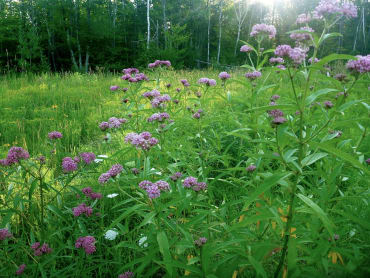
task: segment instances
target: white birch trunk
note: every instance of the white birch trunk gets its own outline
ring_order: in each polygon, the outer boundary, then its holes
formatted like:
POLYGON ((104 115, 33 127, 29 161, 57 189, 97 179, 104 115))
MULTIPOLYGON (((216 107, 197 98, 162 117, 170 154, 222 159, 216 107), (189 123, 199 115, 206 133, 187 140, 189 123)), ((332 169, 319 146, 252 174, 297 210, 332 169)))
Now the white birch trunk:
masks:
POLYGON ((219 21, 219 34, 218 47, 217 60, 217 64, 219 64, 220 54, 221 46, 222 30, 222 24, 223 8, 223 0, 221 0, 220 2, 219 21))
POLYGON ((147 49, 149 49, 150 45, 149 46, 150 42, 150 0, 147 0, 147 49))
POLYGON ((207 39, 207 62, 209 66, 210 58, 210 17, 211 19, 210 14, 210 3, 208 0, 208 22, 207 39))

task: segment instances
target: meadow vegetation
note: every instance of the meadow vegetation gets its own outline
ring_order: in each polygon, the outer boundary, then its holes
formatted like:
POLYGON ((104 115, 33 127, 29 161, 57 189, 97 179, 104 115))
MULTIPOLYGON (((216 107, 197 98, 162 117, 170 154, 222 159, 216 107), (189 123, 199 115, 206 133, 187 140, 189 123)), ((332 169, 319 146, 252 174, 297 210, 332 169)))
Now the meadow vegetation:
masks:
MULTIPOLYGON (((224 72, 214 69, 206 71, 173 71, 169 61, 158 60, 148 65, 145 74, 134 68, 123 69, 123 76, 92 74, 38 75, 4 76, 0 81, 0 206, 0 274, 6 276, 23 275, 27 277, 263 277, 366 277, 369 273, 370 235, 369 154, 369 87, 370 57, 332 54, 317 60, 320 48, 328 38, 338 35, 327 33, 339 14, 321 9, 321 17, 326 17, 322 34, 317 34, 307 28, 293 31, 292 37, 301 43, 299 47, 280 45, 274 49, 262 50, 263 42, 275 38, 276 31, 271 25, 261 24, 253 27, 254 44, 245 43, 241 50, 249 61, 245 66, 224 72)), ((343 7, 342 15, 353 15, 353 9, 343 7)))

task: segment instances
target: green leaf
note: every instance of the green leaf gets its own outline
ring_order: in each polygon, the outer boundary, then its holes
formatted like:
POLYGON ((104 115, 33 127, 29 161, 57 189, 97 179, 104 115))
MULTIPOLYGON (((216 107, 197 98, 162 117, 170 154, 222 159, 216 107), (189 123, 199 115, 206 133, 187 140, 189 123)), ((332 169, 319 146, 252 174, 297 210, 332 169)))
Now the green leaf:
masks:
POLYGON ((243 210, 247 209, 250 204, 260 195, 268 190, 273 186, 280 182, 282 180, 291 175, 291 173, 278 173, 280 174, 275 174, 265 179, 263 183, 256 188, 256 189, 246 201, 244 205, 244 209, 243 210))
POLYGON ((309 142, 310 145, 325 151, 332 154, 333 155, 344 160, 345 161, 362 170, 368 175, 370 174, 370 171, 362 164, 352 156, 349 154, 344 152, 328 143, 321 143, 309 142))
POLYGON ((170 252, 169 247, 168 239, 164 231, 160 231, 157 236, 157 240, 161 254, 163 255, 164 261, 165 266, 168 273, 171 277, 173 276, 173 272, 172 265, 170 264, 172 260, 170 252))
POLYGON ((328 155, 327 153, 315 153, 313 154, 312 154, 306 157, 302 160, 302 167, 304 167, 310 165, 314 163, 318 160, 328 155))
POLYGON ((336 210, 331 211, 338 214, 339 214, 358 224, 364 228, 370 230, 370 224, 367 219, 363 218, 360 218, 352 214, 346 213, 342 211, 336 210))
POLYGON ((248 256, 248 259, 251 264, 256 271, 257 273, 257 277, 261 276, 265 278, 267 278, 267 275, 263 268, 262 264, 258 261, 253 258, 252 256, 248 256))
POLYGON ((268 106, 262 106, 250 109, 245 112, 265 111, 267 111, 273 109, 282 109, 286 108, 294 110, 296 107, 295 105, 287 104, 280 104, 282 105, 268 106))
POLYGON ((336 92, 340 91, 336 89, 327 88, 316 91, 307 97, 305 102, 307 106, 314 102, 319 96, 327 94, 331 92, 336 92))
POLYGON ((332 61, 341 59, 342 60, 355 60, 357 59, 355 56, 343 54, 331 54, 323 58, 318 62, 313 64, 311 67, 316 68, 323 69, 323 66, 328 63, 332 61))
POLYGON ((309 206, 312 210, 320 219, 323 223, 326 228, 331 235, 333 235, 333 231, 334 225, 328 218, 325 212, 315 203, 310 199, 303 195, 299 193, 297 195, 305 204, 309 206))
POLYGON ((144 204, 138 204, 132 207, 127 210, 113 221, 109 226, 107 229, 108 230, 115 226, 124 219, 133 213, 135 213, 141 208, 145 206, 144 204))
POLYGON ((326 35, 322 36, 318 43, 320 45, 327 39, 333 37, 340 37, 344 36, 340 33, 330 33, 328 34, 324 34, 326 35))
POLYGON ((47 208, 54 213, 60 218, 64 220, 66 220, 65 215, 63 215, 62 211, 58 208, 52 205, 48 205, 47 208))
POLYGON ((264 86, 258 89, 256 93, 257 95, 264 91, 268 90, 269 89, 278 86, 275 84, 270 85, 264 86))

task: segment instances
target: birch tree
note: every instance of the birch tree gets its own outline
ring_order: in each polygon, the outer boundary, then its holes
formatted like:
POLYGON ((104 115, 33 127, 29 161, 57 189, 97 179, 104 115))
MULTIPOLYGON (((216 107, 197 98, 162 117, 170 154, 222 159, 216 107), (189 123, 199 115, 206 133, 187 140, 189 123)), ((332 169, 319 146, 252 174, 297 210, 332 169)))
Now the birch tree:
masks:
POLYGON ((248 11, 247 1, 245 0, 241 0, 234 4, 234 7, 235 13, 237 20, 237 36, 235 44, 234 52, 234 56, 236 56, 238 44, 240 40, 240 35, 242 26, 246 18, 248 11))
POLYGON ((223 6, 224 2, 225 1, 221 0, 219 4, 219 36, 218 45, 217 60, 217 64, 219 64, 220 55, 221 47, 222 30, 222 26, 223 10, 223 6))
POLYGON ((150 0, 147 0, 147 49, 149 49, 150 45, 150 0))

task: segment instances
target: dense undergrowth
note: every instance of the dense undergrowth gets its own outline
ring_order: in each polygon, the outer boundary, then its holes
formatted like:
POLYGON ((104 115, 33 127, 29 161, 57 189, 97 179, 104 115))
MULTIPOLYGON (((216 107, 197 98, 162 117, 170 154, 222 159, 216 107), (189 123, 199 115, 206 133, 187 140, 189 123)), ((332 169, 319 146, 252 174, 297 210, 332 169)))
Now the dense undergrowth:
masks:
MULTIPOLYGON (((356 58, 346 55, 333 55, 311 64, 298 66, 291 54, 284 55, 286 69, 264 64, 274 50, 262 52, 246 44, 257 57, 256 66, 244 66, 253 71, 244 76, 240 70, 218 76, 218 72, 176 72, 164 67, 166 63, 147 72, 148 80, 133 69, 126 69, 122 80, 114 76, 88 75, 53 75, 9 77, 1 79, 1 156, 0 181, 0 253, 0 274, 9 277, 22 273, 28 277, 163 277, 364 277, 369 274, 370 232, 369 185, 368 88, 369 80, 368 71, 362 74, 333 65, 334 60, 356 58), (328 63, 333 69, 323 68, 328 63), (24 148, 8 148, 16 145, 24 148)), ((312 38, 314 61, 325 32, 319 37, 312 38)))

